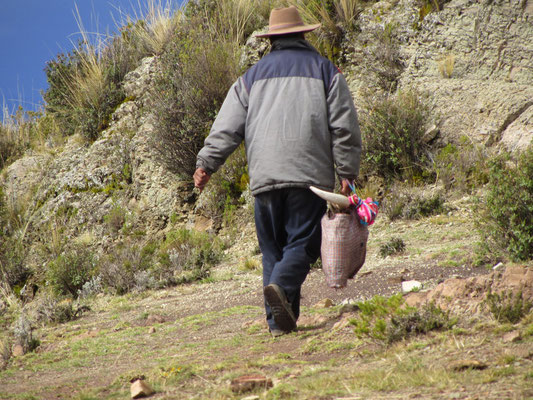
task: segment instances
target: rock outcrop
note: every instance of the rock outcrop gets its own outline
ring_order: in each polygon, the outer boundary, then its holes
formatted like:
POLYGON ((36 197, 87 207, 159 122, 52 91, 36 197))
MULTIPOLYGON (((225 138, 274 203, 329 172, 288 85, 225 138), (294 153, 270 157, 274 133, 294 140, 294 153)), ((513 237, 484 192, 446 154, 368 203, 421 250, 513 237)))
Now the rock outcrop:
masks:
POLYGON ((502 144, 506 149, 514 151, 526 148, 533 140, 533 64, 533 0, 500 0, 492 1, 456 0, 445 3, 441 11, 430 12, 422 20, 419 2, 411 0, 402 0, 398 2, 380 1, 364 12, 359 20, 361 31, 345 44, 344 56, 349 62, 347 73, 356 96, 362 88, 379 88, 379 78, 391 73, 401 89, 416 88, 431 95, 435 112, 439 117, 440 135, 448 140, 455 140, 464 135, 475 142, 489 145, 502 144), (389 65, 386 72, 378 62, 391 64, 395 56, 397 65, 389 65))
MULTIPOLYGON (((397 87, 404 91, 413 87, 429 93, 441 136, 448 142, 464 135, 476 142, 491 146, 500 144, 513 151, 525 148, 532 142, 533 134, 533 0, 454 0, 445 3, 440 11, 435 10, 421 17, 420 4, 414 0, 383 0, 366 9, 357 20, 359 30, 346 36, 342 44, 343 69, 358 105, 361 91, 367 88, 384 91, 397 87)), ((26 239, 34 242, 36 250, 42 237, 50 234, 60 224, 69 238, 90 237, 95 248, 103 253, 121 234, 107 225, 106 219, 112 212, 121 213, 129 227, 146 235, 162 234, 171 218, 186 223, 190 218, 194 207, 184 200, 190 196, 191 185, 168 172, 157 160, 151 143, 154 133, 154 117, 151 113, 151 88, 157 64, 157 58, 146 58, 138 68, 127 75, 123 85, 128 98, 113 114, 110 125, 95 142, 88 144, 77 136, 70 137, 62 148, 52 148, 48 153, 27 155, 6 168, 0 178, 8 198, 15 203, 24 203, 34 237, 26 239)), ((267 49, 267 43, 250 37, 241 61, 243 65, 253 64, 267 49)))

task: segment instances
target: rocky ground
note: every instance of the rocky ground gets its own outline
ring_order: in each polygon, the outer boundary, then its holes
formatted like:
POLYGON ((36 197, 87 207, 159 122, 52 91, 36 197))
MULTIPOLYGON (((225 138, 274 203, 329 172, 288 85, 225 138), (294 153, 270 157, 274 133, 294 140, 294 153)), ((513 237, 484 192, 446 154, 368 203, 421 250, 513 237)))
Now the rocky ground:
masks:
POLYGON ((11 358, 5 370, 0 373, 0 399, 114 399, 129 397, 130 381, 142 375, 155 392, 151 398, 164 399, 202 398, 209 399, 399 399, 412 398, 435 399, 524 399, 532 397, 533 361, 533 313, 514 324, 497 322, 484 304, 487 288, 502 292, 522 290, 525 299, 533 300, 533 265, 501 265, 495 270, 469 266, 475 238, 465 198, 455 203, 464 205, 447 214, 416 221, 389 222, 384 216, 372 227, 366 264, 346 289, 335 291, 326 286, 321 269, 313 270, 303 288, 303 310, 297 332, 274 340, 268 333, 263 319, 260 268, 245 268, 242 261, 257 258, 253 225, 240 226, 241 237, 236 246, 227 250, 227 259, 214 270, 210 281, 163 290, 116 296, 101 295, 85 301, 91 310, 69 323, 40 327, 33 332, 41 344, 34 352, 11 358), (422 283, 422 290, 406 295, 407 303, 419 306, 429 298, 458 319, 454 327, 413 336, 393 344, 355 333, 353 322, 361 314, 353 304, 376 295, 389 296, 401 291, 402 281, 416 280, 422 283), (406 244, 405 253, 384 258, 379 255, 380 246, 394 237, 402 237, 406 244), (259 386, 243 387, 231 380, 253 374, 259 386))

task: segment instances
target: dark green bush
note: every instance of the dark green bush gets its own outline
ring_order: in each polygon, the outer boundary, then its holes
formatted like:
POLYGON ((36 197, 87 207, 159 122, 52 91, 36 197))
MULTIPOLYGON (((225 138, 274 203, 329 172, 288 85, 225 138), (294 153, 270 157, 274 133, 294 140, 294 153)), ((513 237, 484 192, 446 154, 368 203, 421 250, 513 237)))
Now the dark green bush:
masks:
POLYGON ((498 157, 490 162, 489 181, 485 201, 480 203, 477 210, 479 226, 482 239, 482 248, 489 254, 496 254, 502 250, 508 254, 512 260, 521 261, 533 258, 533 146, 531 146, 514 160, 507 155, 498 157))
POLYGON ((405 244, 402 238, 396 237, 392 237, 389 241, 382 245, 380 247, 379 253, 381 257, 385 258, 385 257, 402 253, 405 251, 405 244))
POLYGON ((96 265, 96 258, 88 248, 81 245, 77 245, 67 250, 53 261, 48 264, 46 272, 46 280, 49 286, 53 288, 58 294, 65 295, 69 295, 73 297, 77 297, 84 284, 91 279, 94 274, 96 265))
POLYGON ((6 282, 11 288, 20 290, 24 285, 26 281, 31 274, 31 271, 24 265, 25 255, 25 251, 21 243, 15 238, 8 236, 4 236, 0 235, 0 282, 6 282))
POLYGON ((95 140, 101 131, 107 128, 112 113, 123 100, 125 96, 120 84, 126 72, 119 63, 120 59, 111 58, 109 47, 103 54, 99 54, 96 50, 89 46, 80 45, 77 49, 65 54, 61 53, 55 59, 48 62, 45 71, 49 87, 43 96, 46 103, 45 108, 46 112, 54 117, 63 130, 64 134, 68 135, 79 133, 90 140, 95 140))
POLYGON ((155 82, 155 95, 154 111, 156 115, 156 134, 153 143, 161 159, 170 170, 189 179, 195 169, 197 152, 200 150, 228 90, 239 74, 235 49, 232 44, 215 39, 199 25, 195 25, 191 23, 183 28, 167 46, 159 61, 159 67, 155 82))
POLYGON ((363 170, 370 175, 377 175, 389 180, 398 179, 408 179, 414 181, 421 179, 431 168, 429 153, 430 146, 425 137, 426 128, 431 117, 430 110, 427 97, 414 91, 401 91, 396 94, 383 97, 373 97, 375 94, 367 94, 365 100, 366 112, 361 113, 361 128, 363 139, 363 170))

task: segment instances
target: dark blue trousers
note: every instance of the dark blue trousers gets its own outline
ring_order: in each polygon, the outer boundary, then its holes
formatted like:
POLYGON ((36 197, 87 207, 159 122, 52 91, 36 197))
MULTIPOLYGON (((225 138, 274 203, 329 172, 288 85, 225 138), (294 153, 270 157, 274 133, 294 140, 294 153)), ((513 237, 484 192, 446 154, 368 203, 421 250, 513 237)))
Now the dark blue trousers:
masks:
MULTIPOLYGON (((300 308, 300 293, 301 287, 309 272, 311 264, 315 262, 320 254, 321 236, 321 230, 320 221, 326 210, 326 202, 307 189, 297 188, 285 188, 262 193, 255 197, 255 220, 258 240, 263 259, 263 286, 274 283, 284 289, 295 316, 298 319, 300 308)), ((269 306, 265 301, 266 317, 270 329, 278 329, 275 323, 269 306)))

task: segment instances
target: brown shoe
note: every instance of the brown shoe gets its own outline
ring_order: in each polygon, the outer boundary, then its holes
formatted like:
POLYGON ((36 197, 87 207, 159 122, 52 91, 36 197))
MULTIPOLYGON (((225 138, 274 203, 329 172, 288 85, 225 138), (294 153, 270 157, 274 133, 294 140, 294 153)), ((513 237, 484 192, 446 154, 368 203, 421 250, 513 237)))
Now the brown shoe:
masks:
POLYGON ((274 320, 279 329, 287 333, 296 329, 296 319, 293 313, 290 305, 287 300, 285 293, 282 288, 275 284, 269 284, 264 289, 264 297, 271 308, 274 320))

